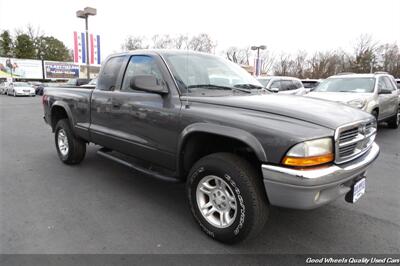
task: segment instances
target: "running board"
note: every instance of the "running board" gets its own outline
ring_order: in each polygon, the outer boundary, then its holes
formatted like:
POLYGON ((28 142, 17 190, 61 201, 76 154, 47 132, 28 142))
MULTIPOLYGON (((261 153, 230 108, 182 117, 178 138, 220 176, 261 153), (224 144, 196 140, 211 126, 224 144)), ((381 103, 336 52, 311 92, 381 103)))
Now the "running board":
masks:
POLYGON ((138 165, 136 165, 132 163, 117 157, 111 154, 109 154, 110 150, 101 149, 97 151, 99 155, 118 163, 119 163, 135 170, 140 172, 151 176, 164 181, 176 183, 183 182, 177 178, 171 177, 172 176, 167 176, 149 169, 147 169, 138 165))

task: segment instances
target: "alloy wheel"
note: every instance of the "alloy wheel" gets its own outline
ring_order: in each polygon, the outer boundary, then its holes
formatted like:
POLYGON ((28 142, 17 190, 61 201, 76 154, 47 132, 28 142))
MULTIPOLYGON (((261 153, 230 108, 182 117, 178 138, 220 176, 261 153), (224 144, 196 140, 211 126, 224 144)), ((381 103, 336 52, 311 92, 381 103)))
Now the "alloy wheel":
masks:
POLYGON ((232 190, 229 186, 222 178, 213 175, 209 175, 201 179, 197 186, 196 193, 196 198, 198 207, 200 212, 206 221, 212 225, 218 228, 225 228, 230 226, 235 220, 237 213, 238 208, 236 199, 235 195, 232 190))
POLYGON ((64 129, 60 129, 58 132, 57 137, 57 142, 58 148, 61 154, 64 156, 68 155, 69 148, 68 139, 66 133, 64 129))

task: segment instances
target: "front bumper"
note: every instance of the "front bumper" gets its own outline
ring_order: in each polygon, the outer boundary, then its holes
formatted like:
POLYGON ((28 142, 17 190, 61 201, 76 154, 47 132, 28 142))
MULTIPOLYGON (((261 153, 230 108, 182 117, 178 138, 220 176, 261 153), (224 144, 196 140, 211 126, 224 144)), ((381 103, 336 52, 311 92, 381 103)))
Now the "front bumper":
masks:
POLYGON ((308 170, 300 170, 284 167, 266 164, 262 165, 262 171, 264 183, 268 198, 271 205, 275 206, 299 209, 313 209, 328 203, 349 192, 355 181, 365 176, 367 169, 371 164, 379 155, 379 146, 374 142, 369 151, 362 156, 347 163, 339 165, 334 165, 323 168, 308 170))
POLYGON ((16 96, 34 96, 35 94, 36 93, 26 92, 16 92, 16 94, 15 92, 16 96))

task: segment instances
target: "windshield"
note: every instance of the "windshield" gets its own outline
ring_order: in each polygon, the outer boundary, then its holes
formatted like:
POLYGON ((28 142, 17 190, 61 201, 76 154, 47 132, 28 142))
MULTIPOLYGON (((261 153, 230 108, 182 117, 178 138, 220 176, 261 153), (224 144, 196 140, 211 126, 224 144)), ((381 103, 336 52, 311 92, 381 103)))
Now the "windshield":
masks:
POLYGON ((181 54, 168 54, 164 56, 176 80, 181 91, 190 93, 199 90, 201 90, 204 95, 205 92, 220 91, 241 91, 237 88, 252 89, 259 89, 263 86, 246 71, 238 65, 227 60, 216 56, 203 54, 195 54, 191 53, 185 54, 181 54))
POLYGON ((71 85, 75 85, 76 83, 76 79, 69 79, 66 84, 71 85))
POLYGON ((87 84, 90 85, 96 85, 97 81, 97 79, 93 79, 87 84))
POLYGON ((267 79, 263 78, 264 79, 258 79, 259 82, 265 87, 266 87, 271 79, 267 79))
POLYGON ((27 83, 25 82, 17 82, 13 84, 15 87, 29 87, 31 86, 27 83))
POLYGON ((375 82, 375 78, 330 78, 332 79, 327 79, 323 81, 315 88, 314 92, 342 92, 363 93, 370 93, 374 91, 375 82))

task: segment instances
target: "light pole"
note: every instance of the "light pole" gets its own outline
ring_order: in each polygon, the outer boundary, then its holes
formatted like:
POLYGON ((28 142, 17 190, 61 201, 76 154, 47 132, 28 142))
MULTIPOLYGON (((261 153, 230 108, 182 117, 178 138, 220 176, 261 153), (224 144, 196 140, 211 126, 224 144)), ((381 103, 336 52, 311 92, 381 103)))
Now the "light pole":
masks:
POLYGON ((90 79, 90 74, 89 51, 89 46, 88 42, 89 38, 88 25, 88 17, 90 16, 94 16, 97 14, 97 10, 94 8, 89 7, 85 7, 84 10, 80 10, 76 12, 76 16, 79 18, 81 18, 85 19, 85 25, 86 45, 86 57, 87 75, 87 79, 90 79))
POLYGON ((260 49, 265 51, 266 47, 265 45, 261 45, 259 46, 251 46, 251 50, 257 50, 256 68, 256 76, 259 76, 261 74, 260 57, 260 49))

